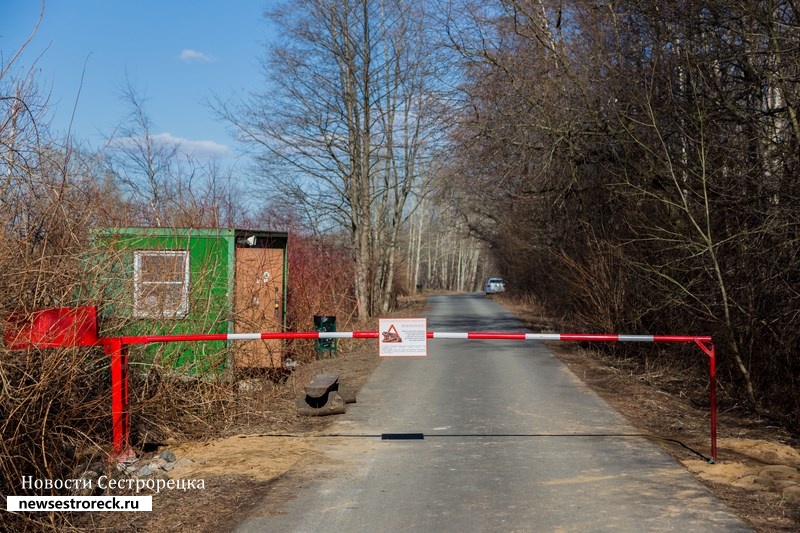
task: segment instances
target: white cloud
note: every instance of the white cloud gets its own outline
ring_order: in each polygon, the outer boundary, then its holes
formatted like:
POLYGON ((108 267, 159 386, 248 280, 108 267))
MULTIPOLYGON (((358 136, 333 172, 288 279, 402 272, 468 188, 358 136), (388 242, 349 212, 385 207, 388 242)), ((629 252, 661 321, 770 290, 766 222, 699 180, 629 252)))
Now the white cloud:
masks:
POLYGON ((209 62, 213 61, 212 57, 198 51, 190 49, 183 49, 180 54, 179 59, 186 62, 209 62))
POLYGON ((202 159, 214 159, 228 157, 233 155, 231 148, 226 145, 209 140, 192 140, 174 136, 169 133, 162 133, 154 136, 156 141, 164 144, 177 147, 183 153, 202 159))
MULTIPOLYGON (((233 157, 233 151, 229 146, 209 140, 192 140, 181 137, 174 136, 169 133, 161 133, 152 136, 151 140, 154 144, 174 148, 180 153, 202 160, 212 160, 233 157)), ((111 143, 113 147, 124 149, 129 149, 141 144, 141 139, 133 137, 122 137, 116 139, 111 143)))

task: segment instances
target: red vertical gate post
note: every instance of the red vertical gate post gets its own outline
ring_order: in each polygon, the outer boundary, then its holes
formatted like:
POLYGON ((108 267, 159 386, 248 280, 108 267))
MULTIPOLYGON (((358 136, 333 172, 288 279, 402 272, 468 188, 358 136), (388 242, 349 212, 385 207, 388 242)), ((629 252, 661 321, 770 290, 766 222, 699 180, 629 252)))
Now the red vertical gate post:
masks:
POLYGON ((712 461, 717 462, 717 413, 716 390, 716 357, 715 346, 712 344, 710 348, 709 359, 710 357, 710 381, 711 425, 711 447, 712 461))
POLYGON ((709 358, 709 375, 710 397, 711 438, 711 454, 712 458, 710 462, 714 464, 717 460, 717 411, 716 388, 716 351, 713 343, 705 344, 702 340, 695 339, 695 342, 709 358))
POLYGON ((112 459, 123 462, 135 456, 129 446, 129 407, 128 384, 128 353, 127 348, 119 338, 104 339, 104 351, 110 356, 111 384, 111 401, 113 442, 112 451, 112 459))

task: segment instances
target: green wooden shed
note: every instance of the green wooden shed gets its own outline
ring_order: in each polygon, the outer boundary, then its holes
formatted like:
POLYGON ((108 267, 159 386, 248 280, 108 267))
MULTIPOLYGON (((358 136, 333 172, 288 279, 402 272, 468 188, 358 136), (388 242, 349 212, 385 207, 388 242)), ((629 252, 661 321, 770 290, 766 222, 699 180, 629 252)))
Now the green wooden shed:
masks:
MULTIPOLYGON (((288 232, 232 229, 158 228, 100 228, 93 232, 94 249, 98 252, 97 265, 105 271, 106 286, 100 288, 102 300, 102 322, 104 331, 121 335, 263 332, 286 330, 288 232)), ((276 368, 282 366, 284 347, 281 340, 229 341, 172 343, 152 345, 142 349, 141 359, 192 374, 218 373, 231 368, 276 368)))

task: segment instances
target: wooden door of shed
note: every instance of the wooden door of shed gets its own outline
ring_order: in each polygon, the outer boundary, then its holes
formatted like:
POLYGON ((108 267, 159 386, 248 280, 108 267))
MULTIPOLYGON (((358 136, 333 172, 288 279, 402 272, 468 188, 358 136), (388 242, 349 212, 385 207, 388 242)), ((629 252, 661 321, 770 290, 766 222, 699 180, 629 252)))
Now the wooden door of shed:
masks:
MULTIPOLYGON (((238 333, 247 333, 281 331, 283 326, 283 308, 284 250, 273 248, 237 248, 235 252, 235 295, 234 306, 235 310, 234 331, 238 333)), ((234 346, 234 358, 236 367, 263 368, 281 368, 283 340, 255 340, 253 341, 235 341, 234 346)))

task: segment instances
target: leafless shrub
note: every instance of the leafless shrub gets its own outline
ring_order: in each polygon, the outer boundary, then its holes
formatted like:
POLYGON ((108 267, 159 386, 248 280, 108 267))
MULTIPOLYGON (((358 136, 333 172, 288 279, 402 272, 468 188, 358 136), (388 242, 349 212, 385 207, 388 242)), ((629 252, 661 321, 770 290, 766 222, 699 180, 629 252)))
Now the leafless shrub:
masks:
MULTIPOLYGON (((49 137, 45 95, 39 94, 35 78, 6 64, 0 74, 0 321, 5 321, 11 313, 23 315, 37 309, 91 305, 99 306, 101 314, 123 302, 105 299, 108 287, 120 283, 119 275, 97 259, 90 228, 127 223, 133 210, 111 176, 101 168, 102 157, 49 137)), ((111 433, 111 391, 109 359, 101 348, 31 348, 12 351, 5 345, 0 346, 0 502, 5 509, 7 495, 42 495, 62 492, 23 484, 23 480, 64 480, 81 476, 76 469, 91 457, 99 461, 109 460, 111 433)), ((198 375, 190 379, 173 372, 168 361, 147 365, 133 352, 131 379, 131 412, 134 447, 171 436, 207 436, 219 430, 232 402, 231 383, 198 375)), ((66 514, 1 514, 0 530, 60 530, 71 518, 66 514)), ((197 223, 208 212, 211 223, 219 222, 219 212, 203 204, 191 214, 185 208, 167 221, 194 216, 197 223)), ((128 320, 101 323, 102 334, 113 335, 126 327, 128 320)))
POLYGON ((594 242, 588 246, 584 255, 577 257, 563 252, 558 256, 563 268, 562 278, 567 282, 567 289, 572 303, 569 315, 573 326, 585 331, 613 332, 622 328, 627 318, 626 305, 630 299, 627 293, 631 286, 631 280, 622 275, 619 262, 619 253, 600 242, 594 242))

